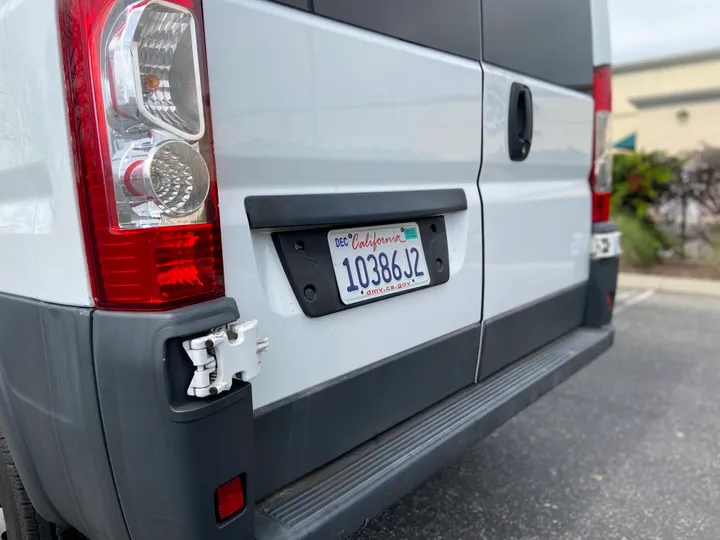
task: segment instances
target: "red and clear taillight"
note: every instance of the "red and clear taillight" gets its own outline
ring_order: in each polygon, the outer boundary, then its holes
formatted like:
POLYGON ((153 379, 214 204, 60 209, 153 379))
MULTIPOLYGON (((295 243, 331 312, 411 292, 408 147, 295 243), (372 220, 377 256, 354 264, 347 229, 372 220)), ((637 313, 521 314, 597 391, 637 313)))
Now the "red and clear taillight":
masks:
POLYGON ((608 64, 594 69, 593 95, 595 107, 593 145, 593 159, 590 176, 590 183, 593 194, 593 222, 603 222, 610 220, 610 201, 612 190, 612 171, 613 167, 611 121, 612 102, 611 83, 611 68, 608 64))
POLYGON ((70 122, 89 268, 96 305, 107 308, 166 309, 223 295, 222 258, 213 155, 200 0, 58 0, 70 122))

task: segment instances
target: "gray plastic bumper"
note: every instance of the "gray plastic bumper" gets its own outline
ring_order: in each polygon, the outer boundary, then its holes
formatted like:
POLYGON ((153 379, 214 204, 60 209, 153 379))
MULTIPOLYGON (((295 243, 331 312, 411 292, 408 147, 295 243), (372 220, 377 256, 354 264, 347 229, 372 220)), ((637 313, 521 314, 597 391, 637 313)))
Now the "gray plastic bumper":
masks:
POLYGON ((98 400, 91 343, 92 309, 63 307, 0 294, 0 419, 12 454, 31 500, 42 517, 57 523, 68 522, 92 539, 129 540, 128 533, 114 482, 106 445, 98 400))
POLYGON ((217 487, 254 467, 253 412, 250 385, 239 385, 215 398, 200 401, 187 397, 186 390, 194 369, 182 349, 182 339, 234 321, 240 317, 234 300, 227 298, 165 313, 144 314, 96 311, 84 308, 62 307, 0 294, 0 418, 14 458, 35 508, 49 521, 69 523, 93 540, 166 539, 180 540, 253 538, 254 524, 254 475, 244 475, 247 506, 242 513, 219 525, 215 516, 214 495, 217 487))
MULTIPOLYGON (((600 327, 610 324, 612 320, 619 268, 619 254, 590 260, 590 268, 585 306, 584 325, 591 327, 600 327)), ((617 234, 618 230, 614 222, 593 223, 592 234, 617 234)))

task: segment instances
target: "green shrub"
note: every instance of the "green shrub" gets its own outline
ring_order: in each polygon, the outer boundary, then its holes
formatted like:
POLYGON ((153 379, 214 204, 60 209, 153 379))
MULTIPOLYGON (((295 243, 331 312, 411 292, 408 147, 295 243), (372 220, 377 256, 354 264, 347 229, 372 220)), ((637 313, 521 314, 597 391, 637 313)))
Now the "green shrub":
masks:
POLYGON ((648 266, 660 260, 660 254, 674 244, 657 226, 648 212, 658 201, 661 196, 678 176, 681 162, 660 152, 645 153, 641 152, 628 152, 615 155, 613 167, 613 193, 611 203, 612 218, 623 234, 622 238, 623 260, 633 266, 648 266))
POLYGON ((615 212, 633 213, 639 218, 646 217, 649 209, 666 190, 668 185, 674 181, 678 176, 682 162, 659 152, 646 153, 642 152, 624 152, 615 155, 613 162, 613 183, 612 208, 615 212))
POLYGON ((635 214, 624 212, 612 216, 614 221, 622 234, 621 243, 623 252, 622 257, 629 264, 633 266, 648 266, 660 260, 660 253, 667 247, 665 239, 660 236, 652 223, 638 218, 635 214))

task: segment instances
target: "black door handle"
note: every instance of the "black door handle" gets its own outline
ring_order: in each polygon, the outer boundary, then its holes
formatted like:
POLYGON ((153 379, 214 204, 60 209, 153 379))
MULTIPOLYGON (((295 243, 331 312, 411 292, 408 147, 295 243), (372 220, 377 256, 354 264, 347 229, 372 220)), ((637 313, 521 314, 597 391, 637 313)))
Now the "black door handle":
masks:
POLYGON ((531 90, 526 86, 516 82, 512 84, 511 88, 509 106, 508 141, 509 156, 512 161, 521 161, 525 160, 530 152, 532 142, 533 130, 533 104, 531 90))

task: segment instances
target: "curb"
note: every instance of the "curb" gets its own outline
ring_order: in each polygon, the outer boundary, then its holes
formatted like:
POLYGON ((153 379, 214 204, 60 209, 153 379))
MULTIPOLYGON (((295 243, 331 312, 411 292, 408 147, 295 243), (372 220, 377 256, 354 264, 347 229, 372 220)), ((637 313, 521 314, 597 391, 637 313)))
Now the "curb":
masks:
POLYGON ((692 294, 716 296, 720 296, 720 281, 669 277, 645 274, 625 273, 620 273, 618 277, 618 286, 622 288, 635 288, 652 289, 658 291, 692 294))

